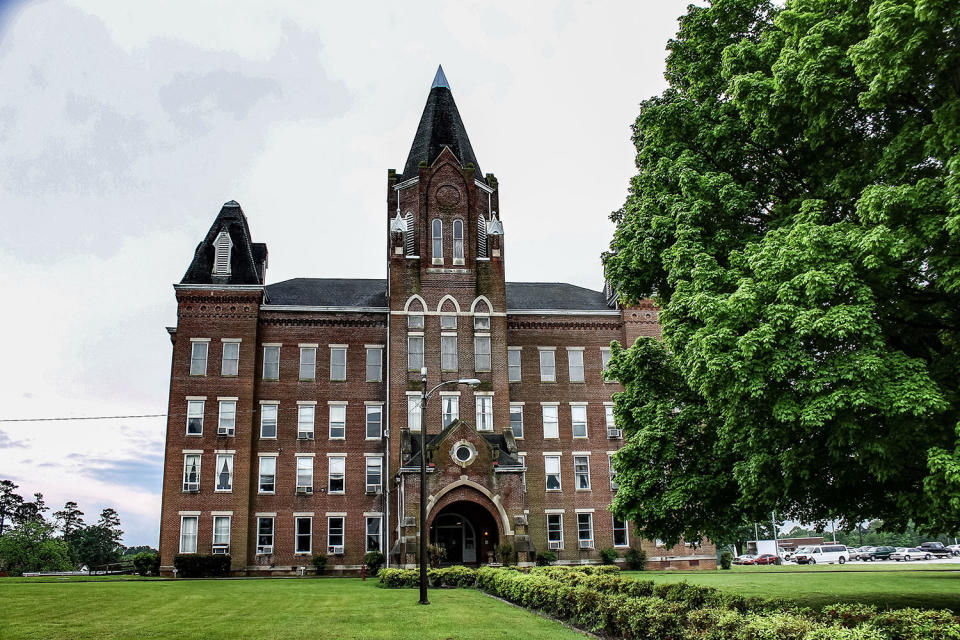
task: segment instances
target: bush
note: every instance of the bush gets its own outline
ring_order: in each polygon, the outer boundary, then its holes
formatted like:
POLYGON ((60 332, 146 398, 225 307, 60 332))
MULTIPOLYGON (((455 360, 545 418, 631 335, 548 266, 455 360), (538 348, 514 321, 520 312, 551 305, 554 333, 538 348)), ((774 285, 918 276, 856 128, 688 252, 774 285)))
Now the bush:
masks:
POLYGON ((604 565, 612 565, 619 556, 618 552, 612 548, 604 548, 599 551, 599 553, 601 560, 604 565))
POLYGON ((545 566, 552 565, 556 561, 557 557, 554 552, 547 551, 542 553, 537 554, 536 559, 536 566, 545 566))
POLYGON ((136 554, 133 558, 133 564, 136 571, 140 576, 159 575, 159 567, 160 561, 159 554, 148 552, 143 552, 136 554))
POLYGON ((385 560, 384 554, 379 551, 370 551, 365 554, 364 559, 364 563, 367 567, 371 575, 372 576, 376 576, 385 560))
POLYGON ((328 563, 328 557, 324 554, 318 554, 312 557, 311 562, 315 568, 317 575, 322 575, 328 563))
POLYGON ((223 554, 211 555, 189 554, 179 554, 174 557, 174 566, 177 576, 183 578, 220 577, 228 575, 230 570, 231 560, 230 556, 223 554))
POLYGON ((507 543, 497 544, 496 550, 496 554, 498 561, 505 565, 508 565, 514 562, 514 550, 513 546, 507 543))
POLYGON ((474 586, 476 579, 476 570, 468 567, 458 565, 439 569, 430 569, 428 572, 428 579, 431 586, 436 588, 443 587, 452 587, 465 588, 474 586))
POLYGON ((729 550, 724 550, 720 556, 720 568, 723 570, 730 570, 732 565, 733 555, 729 550))
POLYGON ((427 549, 430 566, 438 569, 446 556, 446 549, 438 545, 428 544, 427 549))
POLYGON ((378 574, 379 580, 379 586, 386 588, 394 588, 419 587, 419 570, 413 569, 384 568, 380 570, 378 574))
POLYGON ((627 567, 631 570, 641 571, 645 569, 647 558, 645 551, 631 548, 626 552, 624 556, 627 567))

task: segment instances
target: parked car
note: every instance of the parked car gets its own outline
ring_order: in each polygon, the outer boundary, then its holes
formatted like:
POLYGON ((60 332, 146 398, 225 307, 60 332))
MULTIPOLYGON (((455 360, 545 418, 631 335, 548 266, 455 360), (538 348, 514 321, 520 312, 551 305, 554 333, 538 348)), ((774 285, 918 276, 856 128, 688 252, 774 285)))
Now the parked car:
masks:
POLYGON ((752 554, 743 554, 733 559, 733 564, 750 564, 755 557, 756 559, 756 555, 752 554))
POLYGON ((916 547, 910 548, 901 547, 889 555, 890 559, 898 561, 906 561, 926 559, 930 559, 931 555, 916 547))
POLYGON ((807 547, 802 553, 799 549, 795 555, 795 559, 798 564, 836 563, 843 564, 849 559, 849 555, 845 546, 837 544, 826 544, 807 547))
POLYGON ((945 546, 940 542, 923 542, 918 548, 926 554, 939 558, 946 558, 953 555, 953 551, 945 546))
POLYGON ((778 556, 771 554, 761 554, 750 560, 744 562, 743 564, 758 565, 772 565, 777 564, 778 556))
POLYGON ((865 561, 870 559, 870 554, 878 547, 869 546, 865 546, 857 549, 856 553, 851 556, 851 560, 865 561))
POLYGON ((947 548, 951 550, 954 556, 960 556, 960 544, 956 544, 952 545, 948 545, 948 547, 947 548))
POLYGON ((889 560, 891 555, 897 551, 896 547, 888 546, 878 546, 869 555, 868 560, 889 560))

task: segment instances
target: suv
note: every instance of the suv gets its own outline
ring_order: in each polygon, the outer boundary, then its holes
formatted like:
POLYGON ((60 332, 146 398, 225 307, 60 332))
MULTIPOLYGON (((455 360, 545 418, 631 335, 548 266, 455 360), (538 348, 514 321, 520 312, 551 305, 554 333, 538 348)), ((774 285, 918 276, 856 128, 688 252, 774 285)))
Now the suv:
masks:
POLYGON ((924 542, 919 547, 924 553, 939 558, 946 558, 952 556, 953 554, 952 550, 946 547, 940 542, 924 542))
POLYGON ((847 561, 849 554, 845 546, 836 544, 825 544, 823 545, 810 546, 798 551, 794 556, 796 563, 801 564, 834 563, 843 564, 847 561))
POLYGON ((896 547, 886 546, 880 546, 871 551, 866 559, 871 561, 876 560, 889 560, 891 555, 897 551, 896 547))

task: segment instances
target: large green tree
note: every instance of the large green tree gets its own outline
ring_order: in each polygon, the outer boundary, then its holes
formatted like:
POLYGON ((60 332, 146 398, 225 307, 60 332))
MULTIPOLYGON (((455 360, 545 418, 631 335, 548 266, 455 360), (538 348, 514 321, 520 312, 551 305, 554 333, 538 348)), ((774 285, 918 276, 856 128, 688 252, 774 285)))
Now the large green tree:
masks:
POLYGON ((621 481, 613 509, 634 521, 648 537, 732 539, 743 519, 764 520, 769 513, 808 522, 881 518, 888 528, 904 528, 911 519, 920 529, 948 531, 960 529, 960 4, 954 0, 789 0, 783 5, 753 0, 718 0, 705 7, 690 7, 668 49, 666 91, 644 102, 634 126, 637 168, 625 206, 612 216, 618 226, 604 267, 625 302, 653 296, 660 307, 663 343, 644 339, 624 350, 616 349, 611 371, 626 387, 617 399, 616 416, 629 438, 615 461, 621 481))

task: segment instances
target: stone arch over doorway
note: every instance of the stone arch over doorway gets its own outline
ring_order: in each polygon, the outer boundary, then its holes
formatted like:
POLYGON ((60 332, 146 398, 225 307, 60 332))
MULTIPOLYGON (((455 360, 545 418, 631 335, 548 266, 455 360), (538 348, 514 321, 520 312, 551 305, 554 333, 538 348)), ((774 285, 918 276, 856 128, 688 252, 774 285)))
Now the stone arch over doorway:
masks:
POLYGON ((502 504, 499 496, 492 493, 485 487, 462 476, 458 481, 448 484, 435 494, 428 497, 427 504, 427 514, 428 528, 439 510, 454 502, 461 501, 475 502, 491 513, 498 526, 498 532, 501 537, 514 535, 508 515, 502 504))

